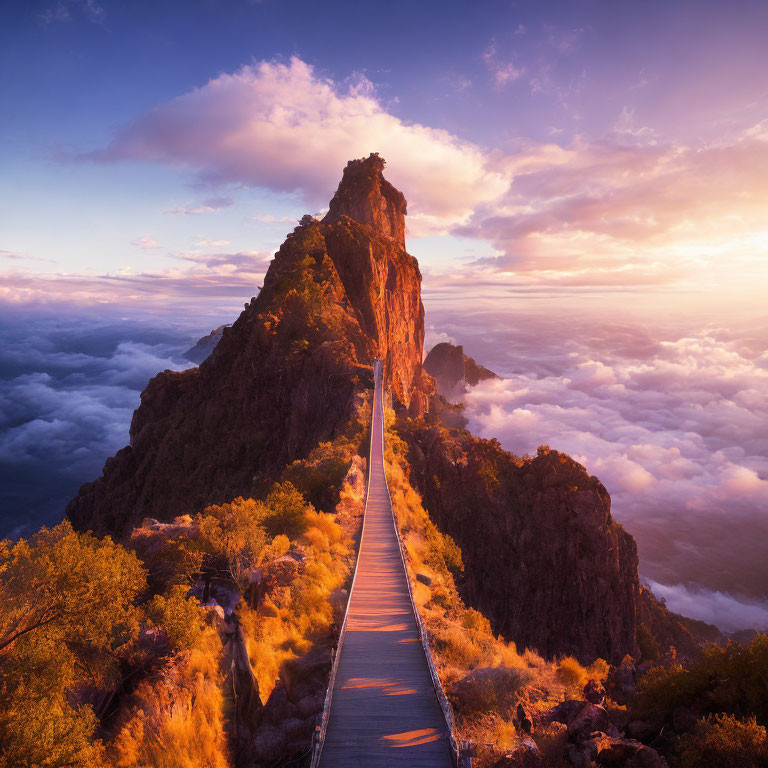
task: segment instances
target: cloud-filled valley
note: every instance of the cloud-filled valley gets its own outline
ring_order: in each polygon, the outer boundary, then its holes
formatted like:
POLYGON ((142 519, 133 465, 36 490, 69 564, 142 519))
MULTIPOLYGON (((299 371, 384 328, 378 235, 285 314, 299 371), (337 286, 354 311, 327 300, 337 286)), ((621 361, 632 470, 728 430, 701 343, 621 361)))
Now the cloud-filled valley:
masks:
MULTIPOLYGON (((428 347, 443 339, 465 344, 465 351, 505 378, 480 384, 465 396, 470 429, 483 437, 497 437, 505 448, 517 454, 533 453, 541 443, 571 454, 602 480, 612 495, 614 515, 638 540, 641 575, 673 609, 730 629, 768 625, 764 571, 768 534, 768 344, 764 322, 756 319, 738 328, 689 319, 647 321, 625 315, 610 322, 608 310, 576 312, 580 299, 527 309, 479 310, 427 299, 428 347)), ((126 444, 131 415, 149 378, 160 370, 190 367, 180 354, 214 325, 233 320, 234 311, 215 320, 203 317, 187 323, 152 314, 127 320, 116 310, 62 315, 43 308, 15 311, 3 309, 6 342, 0 354, 0 459, 3 491, 0 535, 18 535, 58 519, 81 483, 97 478, 106 459, 126 444)))
POLYGON ((3 309, 4 343, 0 353, 0 536, 26 534, 43 524, 57 523, 63 515, 64 508, 81 484, 98 477, 105 460, 127 443, 130 420, 148 379, 162 369, 181 369, 193 365, 179 356, 199 334, 194 327, 171 325, 158 318, 126 320, 111 312, 58 315, 43 310, 18 312, 3 309))
POLYGON ((734 332, 716 324, 689 320, 648 325, 640 321, 608 322, 583 314, 510 311, 494 315, 483 313, 446 317, 443 324, 432 317, 434 340, 449 338, 465 345, 465 351, 506 378, 479 384, 464 397, 470 430, 485 437, 497 437, 505 448, 520 455, 534 453, 541 443, 570 454, 604 482, 613 499, 613 514, 638 540, 641 576, 656 585, 672 609, 734 629, 744 626, 768 626, 765 574, 768 534, 768 348, 764 330, 734 332))

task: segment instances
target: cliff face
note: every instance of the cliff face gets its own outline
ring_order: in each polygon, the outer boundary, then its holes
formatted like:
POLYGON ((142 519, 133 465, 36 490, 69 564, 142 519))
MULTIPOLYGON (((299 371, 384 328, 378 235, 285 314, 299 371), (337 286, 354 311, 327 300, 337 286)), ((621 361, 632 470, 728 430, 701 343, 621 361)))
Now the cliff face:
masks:
POLYGON ((382 177, 384 161, 375 155, 348 165, 327 217, 321 222, 306 216, 274 256, 261 291, 223 335, 212 354, 197 368, 180 373, 165 371, 150 380, 132 420, 129 445, 106 462, 102 478, 83 486, 66 511, 75 527, 121 535, 147 515, 163 521, 240 495, 255 496, 290 462, 306 455, 318 442, 329 439, 347 422, 356 391, 372 386, 371 365, 375 356, 385 360, 385 377, 396 404, 416 415, 426 410, 433 382, 421 369, 424 317, 420 296, 420 274, 416 260, 404 250, 405 198, 382 177))
POLYGON ((493 630, 516 642, 519 648, 531 647, 549 658, 570 654, 587 664, 599 656, 617 664, 626 653, 636 654, 636 608, 639 590, 636 543, 610 516, 610 498, 602 484, 575 461, 555 451, 544 452, 535 458, 519 460, 502 450, 496 441, 479 440, 466 432, 400 419, 397 429, 408 443, 411 478, 422 494, 424 503, 437 526, 455 539, 462 551, 465 568, 461 590, 466 602, 490 618, 493 630))
POLYGON ((184 357, 188 360, 198 365, 204 361, 213 351, 221 338, 226 325, 222 325, 215 329, 205 336, 201 338, 189 349, 184 353, 184 357))
POLYGON ((466 386, 475 386, 481 381, 492 378, 499 378, 496 374, 478 363, 471 357, 465 354, 462 345, 457 346, 447 342, 442 342, 432 348, 424 361, 424 370, 435 379, 438 393, 447 398, 463 394, 466 390, 466 386))

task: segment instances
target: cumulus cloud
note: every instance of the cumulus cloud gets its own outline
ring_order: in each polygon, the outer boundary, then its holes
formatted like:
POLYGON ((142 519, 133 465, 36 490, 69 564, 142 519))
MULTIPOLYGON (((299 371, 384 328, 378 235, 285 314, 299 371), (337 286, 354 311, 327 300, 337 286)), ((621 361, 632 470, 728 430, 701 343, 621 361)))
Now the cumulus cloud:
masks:
POLYGON ((34 311, 2 311, 4 342, 0 352, 0 536, 27 534, 42 524, 55 524, 62 516, 67 502, 81 484, 98 476, 106 458, 127 444, 129 422, 146 382, 160 370, 188 368, 191 364, 179 354, 208 329, 207 325, 187 327, 157 319, 128 321, 110 310, 82 315, 51 313, 39 308, 34 311))
POLYGON ((570 454, 601 479, 612 495, 614 515, 638 540, 641 575, 655 582, 703 595, 700 611, 693 600, 683 613, 711 621, 717 610, 723 611, 716 623, 724 627, 752 626, 753 617, 766 615, 746 608, 765 600, 765 543, 768 539, 768 374, 765 364, 766 334, 758 328, 745 335, 731 333, 722 327, 639 325, 582 317, 521 311, 494 318, 484 315, 436 325, 465 345, 466 352, 506 378, 482 382, 464 397, 470 430, 485 437, 497 437, 506 448, 520 455, 534 453, 541 443, 570 454))
POLYGON ((405 122, 386 111, 367 87, 361 88, 358 80, 344 87, 322 75, 295 56, 286 63, 269 60, 246 66, 234 74, 223 74, 196 89, 155 107, 121 129, 107 148, 89 153, 83 158, 99 162, 136 159, 193 169, 207 183, 241 183, 287 193, 299 192, 311 206, 327 203, 347 160, 377 151, 389 162, 389 177, 400 188, 406 190, 412 213, 410 224, 414 230, 442 230, 466 219, 479 204, 497 198, 508 186, 504 175, 488 167, 488 156, 480 147, 443 130, 405 122))

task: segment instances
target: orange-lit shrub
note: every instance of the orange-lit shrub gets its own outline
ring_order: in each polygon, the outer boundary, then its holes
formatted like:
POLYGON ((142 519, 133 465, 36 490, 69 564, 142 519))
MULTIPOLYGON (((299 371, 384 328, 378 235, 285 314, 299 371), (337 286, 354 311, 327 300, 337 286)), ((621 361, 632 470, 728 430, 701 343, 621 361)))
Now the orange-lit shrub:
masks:
POLYGON ((579 693, 583 688, 589 678, 588 672, 580 664, 575 658, 569 656, 561 660, 556 671, 556 679, 571 693, 579 693))
POLYGON ((729 715, 711 715, 700 721, 692 732, 683 736, 677 749, 682 768, 765 768, 768 764, 768 738, 765 728, 757 724, 755 717, 741 720, 729 715))

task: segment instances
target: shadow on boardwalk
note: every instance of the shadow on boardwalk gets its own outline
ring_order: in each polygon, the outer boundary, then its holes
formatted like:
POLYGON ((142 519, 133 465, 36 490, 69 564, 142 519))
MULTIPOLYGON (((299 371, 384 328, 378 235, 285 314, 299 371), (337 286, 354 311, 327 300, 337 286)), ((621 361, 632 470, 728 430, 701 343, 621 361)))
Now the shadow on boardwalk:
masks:
POLYGON ((372 768, 379 766, 438 766, 446 768, 452 765, 446 723, 437 699, 411 605, 405 574, 394 527, 384 470, 382 450, 383 420, 381 374, 377 365, 372 431, 370 471, 366 512, 355 581, 350 600, 347 622, 332 699, 328 724, 320 759, 322 768, 350 766, 372 768))

